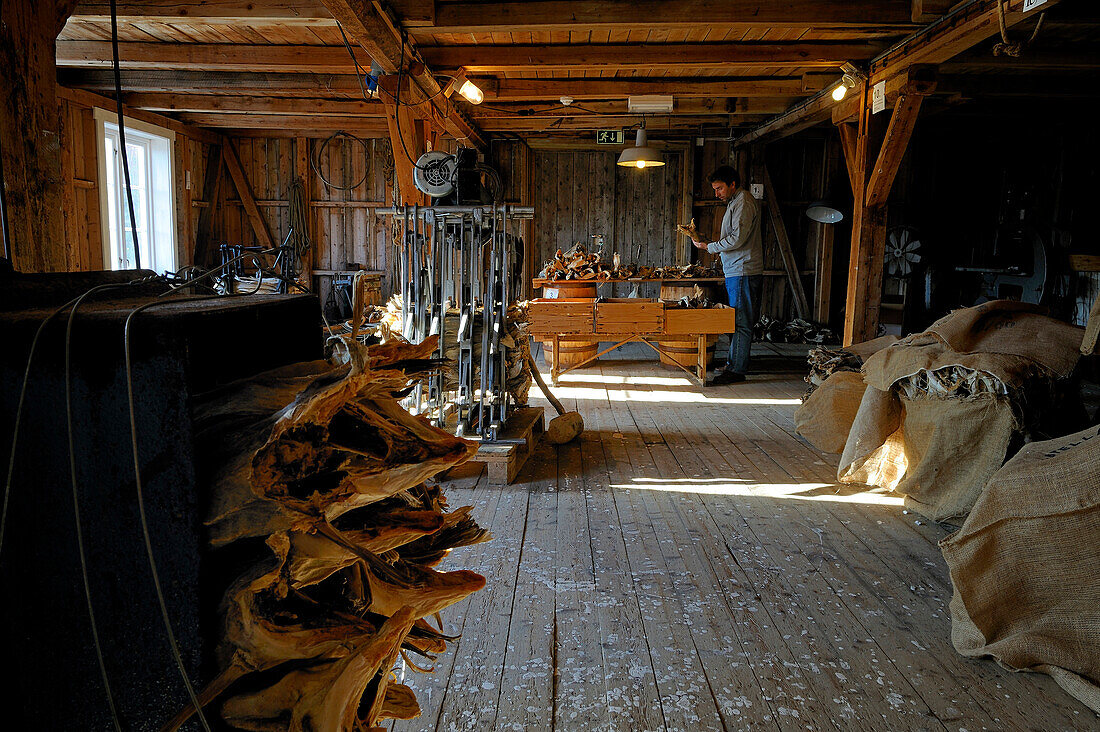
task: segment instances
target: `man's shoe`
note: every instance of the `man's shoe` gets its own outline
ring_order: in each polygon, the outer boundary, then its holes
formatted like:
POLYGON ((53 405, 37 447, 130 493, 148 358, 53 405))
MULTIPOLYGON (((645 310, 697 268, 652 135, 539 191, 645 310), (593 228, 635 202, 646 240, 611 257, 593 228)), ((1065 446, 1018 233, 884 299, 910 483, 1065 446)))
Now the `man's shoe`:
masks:
POLYGON ((710 386, 716 386, 744 382, 746 379, 745 375, 725 370, 721 370, 713 378, 707 385, 710 386))

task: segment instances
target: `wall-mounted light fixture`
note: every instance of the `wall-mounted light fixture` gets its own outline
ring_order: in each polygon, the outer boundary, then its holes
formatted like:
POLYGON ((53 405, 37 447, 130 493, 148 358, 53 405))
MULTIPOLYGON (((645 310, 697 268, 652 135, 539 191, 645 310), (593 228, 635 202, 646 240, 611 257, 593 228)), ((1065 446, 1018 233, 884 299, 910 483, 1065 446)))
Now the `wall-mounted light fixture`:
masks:
POLYGON ((444 89, 444 96, 449 98, 456 91, 468 101, 472 104, 481 104, 484 100, 484 93, 475 83, 467 78, 464 71, 461 71, 453 77, 444 89))
POLYGON ((866 75, 851 63, 847 62, 842 65, 843 76, 840 81, 834 88, 832 92, 832 98, 837 101, 843 100, 846 96, 847 92, 866 80, 866 75))

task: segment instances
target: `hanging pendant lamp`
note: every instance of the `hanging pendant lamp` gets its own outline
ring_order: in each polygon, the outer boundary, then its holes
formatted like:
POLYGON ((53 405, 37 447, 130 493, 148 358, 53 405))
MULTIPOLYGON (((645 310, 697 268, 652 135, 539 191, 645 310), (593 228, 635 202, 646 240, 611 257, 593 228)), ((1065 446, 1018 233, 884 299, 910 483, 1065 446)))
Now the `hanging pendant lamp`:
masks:
POLYGON ((665 162, 661 153, 654 148, 648 146, 647 137, 643 120, 641 127, 637 130, 635 146, 627 149, 622 152, 617 162, 618 166, 633 167, 640 169, 663 166, 665 162))

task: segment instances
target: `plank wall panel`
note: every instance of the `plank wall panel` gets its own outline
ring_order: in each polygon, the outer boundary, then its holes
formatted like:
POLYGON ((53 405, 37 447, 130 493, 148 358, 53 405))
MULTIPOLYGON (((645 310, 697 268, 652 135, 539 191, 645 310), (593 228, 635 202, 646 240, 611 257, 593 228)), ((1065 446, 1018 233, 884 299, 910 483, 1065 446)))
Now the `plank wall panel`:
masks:
MULTIPOLYGON (((604 259, 610 262, 617 251, 623 263, 633 262, 654 266, 674 264, 676 250, 673 234, 679 207, 681 154, 667 154, 668 164, 660 168, 641 171, 616 166, 618 151, 537 151, 532 152, 532 204, 535 208, 533 272, 537 273, 559 248, 567 250, 580 241, 591 249, 593 234, 604 234, 604 259)), ((625 295, 632 289, 617 284, 615 295, 625 295)), ((648 286, 640 293, 644 296, 656 296, 655 288, 648 286)))

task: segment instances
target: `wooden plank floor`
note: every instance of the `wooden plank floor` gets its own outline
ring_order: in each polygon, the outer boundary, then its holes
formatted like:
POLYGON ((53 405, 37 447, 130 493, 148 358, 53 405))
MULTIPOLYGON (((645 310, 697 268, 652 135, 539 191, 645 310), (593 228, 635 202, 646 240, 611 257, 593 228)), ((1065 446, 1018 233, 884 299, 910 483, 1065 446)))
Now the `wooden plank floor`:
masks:
MULTIPOLYGON (((487 575, 487 588, 442 614, 447 632, 461 635, 430 675, 409 671, 405 681, 415 689, 424 713, 420 719, 392 724, 393 730, 1017 730, 1099 729, 1098 717, 1063 692, 1047 676, 1009 673, 990 661, 968 661, 954 652, 950 642, 950 581, 936 542, 951 530, 904 511, 896 497, 835 484, 836 456, 819 453, 793 433, 792 415, 805 385, 797 372, 753 373, 747 383, 701 390, 680 373, 662 369, 638 348, 564 376, 557 392, 567 406, 583 412, 587 429, 583 439, 562 448, 542 444, 513 486, 492 487, 478 474, 453 479, 445 486, 452 506, 473 505, 476 518, 493 532, 494 541, 455 552, 441 568, 470 568, 487 575)), ((764 345, 757 362, 775 370, 791 351, 764 345)))

